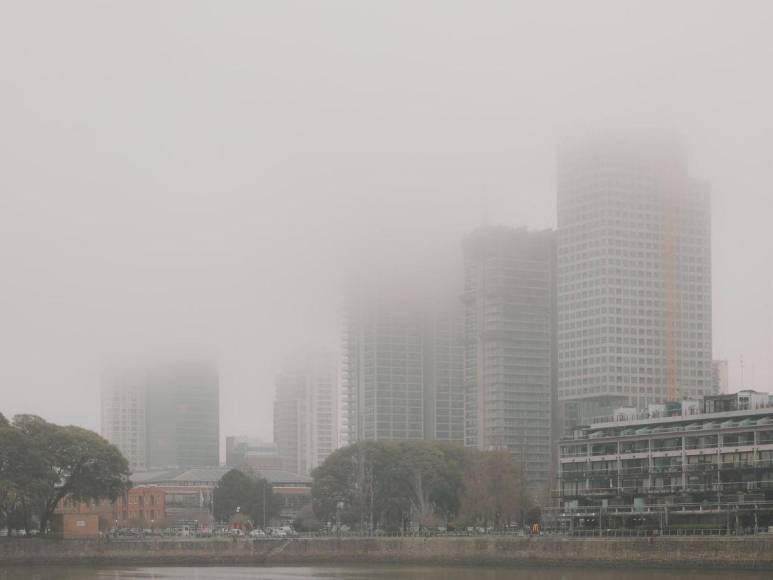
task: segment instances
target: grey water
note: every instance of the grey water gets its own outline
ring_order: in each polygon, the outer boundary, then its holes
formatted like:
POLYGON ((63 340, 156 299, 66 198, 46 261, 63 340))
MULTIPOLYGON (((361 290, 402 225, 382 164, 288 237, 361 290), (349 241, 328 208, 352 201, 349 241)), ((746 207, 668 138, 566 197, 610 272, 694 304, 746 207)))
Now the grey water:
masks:
POLYGON ((621 578, 628 580, 676 580, 680 579, 711 580, 770 580, 770 572, 716 571, 696 570, 646 570, 546 568, 540 569, 533 568, 523 569, 484 567, 378 566, 315 567, 149 567, 127 568, 53 567, 32 567, 0 568, 0 580, 256 580, 465 580, 617 580, 621 578))

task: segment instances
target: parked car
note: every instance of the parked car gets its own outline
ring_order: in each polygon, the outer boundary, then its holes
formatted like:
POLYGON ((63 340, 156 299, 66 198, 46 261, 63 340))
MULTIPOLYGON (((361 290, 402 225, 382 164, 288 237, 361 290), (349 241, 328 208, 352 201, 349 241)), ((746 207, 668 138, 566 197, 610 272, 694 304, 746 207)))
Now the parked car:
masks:
POLYGON ((259 528, 257 528, 252 530, 249 534, 249 536, 255 538, 262 537, 266 537, 267 535, 265 531, 259 528))

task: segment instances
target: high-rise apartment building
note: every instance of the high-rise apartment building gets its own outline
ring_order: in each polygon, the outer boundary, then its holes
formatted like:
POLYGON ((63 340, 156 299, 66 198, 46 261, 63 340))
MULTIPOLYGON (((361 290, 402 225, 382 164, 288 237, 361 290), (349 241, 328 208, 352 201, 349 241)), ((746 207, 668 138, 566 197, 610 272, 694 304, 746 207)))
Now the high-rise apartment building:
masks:
POLYGON ((410 440, 429 439, 463 443, 463 435, 462 330, 455 296, 450 300, 440 300, 431 305, 415 297, 375 291, 359 293, 349 299, 344 325, 342 372, 344 427, 344 439, 347 444, 362 440, 410 440))
POLYGON ((162 362, 126 364, 111 367, 104 374, 102 390, 101 434, 121 450, 129 462, 132 472, 153 468, 219 466, 219 390, 218 371, 215 364, 195 358, 170 358, 162 362))
POLYGON ((361 440, 416 440, 424 438, 424 404, 423 319, 421 312, 410 306, 394 305, 381 298, 372 298, 355 305, 350 304, 347 315, 343 349, 344 353, 343 366, 348 435, 347 442, 352 443, 361 440))
POLYGON ((277 446, 282 467, 291 472, 306 475, 323 462, 338 446, 338 377, 335 359, 332 353, 325 351, 303 353, 287 359, 282 373, 277 377, 274 407, 274 440, 277 446))
POLYGON ((127 460, 132 472, 147 470, 146 415, 146 395, 144 374, 135 369, 125 368, 118 368, 114 366, 104 372, 102 379, 101 402, 101 434, 110 442, 117 446, 127 460))
POLYGON ((427 439, 463 444, 464 440, 464 393, 463 376, 464 354, 464 329, 461 308, 455 305, 425 315, 423 356, 424 362, 424 432, 427 439))
POLYGON ((707 185, 689 177, 685 150, 673 140, 657 137, 627 135, 594 139, 567 145, 560 154, 558 177, 558 394, 572 423, 588 423, 596 417, 609 416, 617 406, 632 405, 641 409, 652 403, 713 393, 711 371, 712 347, 710 211, 707 185))
POLYGON ((217 366, 207 361, 191 358, 172 361, 153 366, 147 374, 147 402, 146 406, 148 459, 148 468, 183 467, 202 467, 219 465, 219 382, 217 366))
POLYGON ((550 478, 552 454, 553 403, 555 378, 554 338, 555 332, 554 282, 555 272, 555 235, 553 231, 534 232, 503 227, 483 227, 464 240, 464 271, 465 339, 464 368, 466 445, 483 450, 508 450, 521 466, 528 483, 534 490, 544 488, 550 478))

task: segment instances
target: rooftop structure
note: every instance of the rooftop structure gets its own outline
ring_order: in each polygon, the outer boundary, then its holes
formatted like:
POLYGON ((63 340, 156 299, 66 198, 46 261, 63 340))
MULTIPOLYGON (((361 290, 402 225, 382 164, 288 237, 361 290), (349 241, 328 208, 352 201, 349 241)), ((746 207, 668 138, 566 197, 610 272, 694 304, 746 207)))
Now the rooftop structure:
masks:
POLYGON ((277 469, 281 468, 281 462, 278 449, 277 444, 273 442, 266 442, 256 438, 241 436, 228 436, 226 439, 226 465, 229 467, 238 468, 244 466, 257 470, 266 469, 277 469))

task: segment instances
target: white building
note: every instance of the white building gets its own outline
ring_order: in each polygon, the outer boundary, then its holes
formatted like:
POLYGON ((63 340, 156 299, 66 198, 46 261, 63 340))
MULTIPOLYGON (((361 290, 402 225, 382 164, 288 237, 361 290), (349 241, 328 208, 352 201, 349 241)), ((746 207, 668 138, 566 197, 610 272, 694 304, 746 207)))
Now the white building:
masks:
POLYGON ((335 355, 327 350, 300 354, 287 359, 283 372, 277 377, 274 407, 274 436, 283 469, 305 476, 323 462, 338 446, 338 377, 335 355))
POLYGON ((101 435, 117 447, 127 459, 132 472, 147 470, 146 417, 146 389, 144 373, 113 368, 105 372, 102 382, 101 403, 101 435))
POLYGON ((566 146, 560 155, 558 178, 558 397, 566 406, 569 423, 586 423, 598 416, 609 416, 614 408, 630 405, 643 410, 651 403, 713 394, 712 367, 711 228, 708 187, 689 176, 686 151, 672 140, 658 137, 621 135, 587 140, 566 146))

